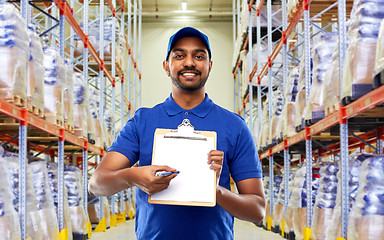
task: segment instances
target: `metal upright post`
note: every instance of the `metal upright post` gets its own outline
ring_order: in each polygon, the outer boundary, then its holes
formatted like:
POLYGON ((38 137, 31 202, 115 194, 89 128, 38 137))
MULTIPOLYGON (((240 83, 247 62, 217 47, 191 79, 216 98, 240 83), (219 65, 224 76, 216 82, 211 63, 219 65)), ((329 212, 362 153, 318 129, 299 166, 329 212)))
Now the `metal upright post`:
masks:
MULTIPOLYGON (((27 212, 26 205, 26 190, 27 168, 27 128, 28 122, 26 121, 27 110, 23 108, 22 112, 25 118, 24 120, 19 122, 19 176, 18 174, 19 181, 18 185, 19 193, 19 215, 20 229, 21 239, 23 240, 27 238, 27 234, 26 213, 27 212)), ((21 14, 27 25, 29 23, 30 19, 28 12, 28 0, 21 0, 21 14)))
MULTIPOLYGON (((283 32, 282 36, 283 42, 283 49, 282 47, 283 55, 283 92, 285 92, 285 89, 287 85, 288 77, 288 49, 286 31, 288 25, 287 14, 287 2, 286 0, 282 0, 282 24, 283 32)), ((288 213, 287 212, 287 208, 289 201, 289 180, 290 166, 290 162, 289 149, 287 144, 287 140, 284 140, 284 194, 284 214, 288 213)), ((286 104, 286 99, 284 99, 284 104, 286 104)), ((282 237, 284 233, 282 230, 282 237)), ((284 224, 285 226, 285 221, 284 224)))
MULTIPOLYGON (((21 239, 23 240, 27 238, 26 232, 27 234, 26 213, 27 212, 26 205, 26 190, 27 168, 27 121, 20 121, 19 126, 19 181, 18 185, 19 191, 19 219, 20 223, 21 239)), ((27 110, 23 109, 23 113, 26 117, 27 113, 27 110)))
MULTIPOLYGON (((257 41, 256 39, 257 45, 257 59, 256 63, 257 67, 257 84, 258 92, 257 90, 258 108, 258 132, 259 136, 261 133, 262 113, 262 109, 261 90, 261 80, 259 75, 261 71, 261 30, 260 13, 260 9, 258 8, 256 12, 256 22, 257 20, 256 27, 256 35, 257 41)), ((260 4, 260 0, 257 0, 257 6, 261 5, 260 4)))
POLYGON ((59 231, 62 232, 64 228, 64 141, 63 137, 59 137, 58 148, 58 219, 59 231))
POLYGON ((236 105, 237 107, 236 102, 236 89, 237 83, 236 85, 237 81, 236 74, 233 74, 234 78, 234 112, 236 112, 236 105))
MULTIPOLYGON (((120 129, 122 129, 125 123, 124 98, 124 83, 125 77, 129 74, 127 71, 123 71, 124 75, 123 78, 119 79, 121 80, 120 91, 120 105, 121 113, 120 111, 121 116, 120 121, 121 121, 121 125, 120 129)), ((124 36, 125 30, 125 26, 124 13, 122 10, 121 15, 121 26, 120 30, 121 32, 121 36, 124 36)), ((129 56, 128 57, 129 59, 129 56)))
POLYGON ((233 34, 233 46, 235 50, 236 40, 236 29, 237 31, 236 24, 236 0, 233 0, 232 3, 232 18, 233 32, 232 30, 233 34))
MULTIPOLYGON (((310 239, 311 235, 312 213, 313 215, 312 206, 312 147, 312 143, 309 128, 306 128, 306 175, 307 207, 307 219, 306 228, 304 228, 304 240, 310 239)), ((310 32, 309 23, 310 19, 309 12, 309 4, 308 0, 304 0, 304 46, 305 68, 305 95, 306 93, 305 99, 307 104, 309 96, 311 83, 311 69, 310 64, 311 60, 310 51, 310 32)))
MULTIPOLYGON (((290 162, 289 149, 287 145, 287 140, 283 140, 285 141, 284 145, 284 190, 285 188, 284 195, 284 215, 286 215, 289 202, 289 182, 290 166, 290 162)), ((282 231, 282 236, 284 233, 284 231, 282 231)), ((285 221, 284 224, 285 226, 285 221)))
POLYGON ((377 151, 376 149, 376 154, 381 154, 379 155, 383 154, 383 127, 379 127, 378 129, 377 127, 377 134, 376 141, 377 139, 376 147, 377 151))
MULTIPOLYGON (((124 71, 124 75, 122 79, 119 80, 121 80, 120 91, 120 127, 121 130, 123 128, 125 123, 124 98, 124 77, 128 75, 128 73, 124 71)), ((125 29, 124 12, 123 10, 121 13, 121 24, 120 22, 121 27, 120 32, 121 30, 121 35, 124 36, 125 29)), ((123 213, 124 205, 124 194, 123 196, 124 191, 122 191, 119 193, 120 197, 120 208, 122 209, 121 213, 123 213)), ((124 218, 126 217, 124 216, 123 216, 124 218)))
POLYGON ((253 69, 252 54, 252 28, 252 6, 249 5, 248 7, 249 15, 249 22, 248 29, 249 27, 248 33, 249 39, 248 46, 249 66, 249 73, 247 77, 248 77, 249 89, 249 126, 252 136, 254 135, 253 124, 253 87, 252 82, 251 73, 253 69))
MULTIPOLYGON (((240 111, 241 107, 242 109, 241 102, 241 71, 240 66, 237 66, 238 76, 238 89, 237 87, 238 95, 237 93, 238 97, 238 110, 240 111)), ((238 113, 240 114, 240 112, 238 113)))
MULTIPOLYGON (((131 23, 132 11, 132 6, 131 1, 133 0, 128 0, 128 21, 127 19, 128 27, 128 37, 127 35, 128 41, 128 45, 130 48, 129 50, 130 52, 131 57, 133 53, 131 38, 132 27, 131 23)), ((128 100, 130 105, 132 101, 131 91, 132 75, 132 65, 131 58, 129 55, 128 60, 128 100)), ((131 113, 131 108, 129 108, 128 112, 128 116, 130 119, 131 113)))
POLYGON ((30 7, 27 0, 21 0, 20 5, 20 12, 23 19, 24 19, 26 24, 28 25, 30 22, 31 18, 31 14, 30 7))
MULTIPOLYGON (((133 23, 134 27, 133 32, 133 53, 135 64, 134 68, 137 70, 137 0, 134 0, 134 18, 133 23)), ((134 75, 134 97, 133 95, 134 101, 134 109, 136 112, 137 108, 137 74, 135 70, 134 75)))
MULTIPOLYGON (((342 198, 342 227, 341 231, 343 239, 347 239, 347 232, 349 209, 349 197, 348 180, 349 176, 348 149, 348 123, 345 117, 345 109, 341 106, 339 110, 340 112, 340 153, 342 186, 341 190, 342 192, 341 196, 342 198)), ((345 0, 338 0, 338 12, 339 20, 338 18, 339 40, 339 77, 340 87, 339 89, 340 103, 342 99, 342 91, 343 71, 344 61, 346 49, 346 9, 345 0)))
MULTIPOLYGON (((111 71, 113 81, 112 84, 112 134, 114 140, 115 138, 115 125, 116 105, 116 91, 115 87, 116 81, 115 82, 116 74, 116 23, 116 15, 115 9, 112 14, 112 34, 111 38, 112 44, 111 43, 112 49, 111 63, 111 67, 112 73, 111 71)), ((111 195, 111 206, 112 204, 111 213, 113 218, 115 218, 115 201, 116 203, 115 195, 111 195)), ((116 8, 116 0, 112 0, 112 5, 114 9, 116 8)))
MULTIPOLYGON (((99 112, 99 118, 102 129, 104 126, 104 90, 105 86, 104 75, 104 66, 105 68, 104 61, 104 0, 100 0, 100 4, 99 25, 100 30, 99 35, 99 55, 101 59, 102 63, 102 65, 99 72, 99 97, 100 101, 99 112)), ((101 220, 104 218, 103 203, 103 197, 99 197, 100 209, 100 215, 99 219, 101 220)), ((101 161, 102 160, 100 156, 99 161, 101 161)))
MULTIPOLYGON (((99 207, 100 211, 99 214, 99 218, 102 222, 105 217, 103 216, 105 215, 104 212, 103 197, 99 197, 99 207)), ((101 162, 102 158, 101 156, 96 156, 96 160, 98 164, 101 162)), ((105 230, 102 226, 102 230, 101 228, 102 231, 105 230)))
MULTIPOLYGON (((268 47, 268 56, 271 56, 272 52, 272 0, 267 0, 267 25, 268 47)), ((271 123, 271 121, 273 110, 273 104, 274 98, 272 88, 273 88, 272 79, 272 63, 270 57, 268 59, 268 79, 269 107, 269 123, 271 123)), ((272 216, 274 201, 273 191, 274 183, 274 159, 272 154, 270 154, 269 159, 269 163, 270 185, 270 215, 272 216)), ((271 223, 272 218, 269 222, 270 225, 271 223)))
POLYGON ((85 213, 86 216, 88 216, 88 212, 87 208, 88 204, 88 142, 86 142, 86 146, 83 150, 83 160, 82 164, 83 180, 83 206, 85 213))
MULTIPOLYGON (((58 145, 58 216, 59 232, 63 231, 64 227, 64 129, 60 129, 60 135, 58 145)), ((64 48, 65 46, 65 19, 64 12, 60 10, 59 27, 59 41, 60 55, 64 60, 65 56, 64 48)))
POLYGON ((137 64, 138 72, 140 73, 138 77, 139 77, 139 93, 138 91, 139 98, 139 102, 138 107, 141 107, 141 94, 142 96, 141 89, 141 46, 142 28, 142 0, 139 0, 139 8, 138 13, 139 17, 138 24, 138 39, 137 58, 137 64))
MULTIPOLYGON (((88 215, 88 170, 88 142, 86 142, 87 146, 83 151, 83 204, 84 210, 86 214, 87 217, 88 215)), ((89 42, 86 42, 84 43, 83 58, 83 75, 84 79, 88 84, 88 56, 89 52, 88 47, 89 42)), ((89 4, 88 0, 84 0, 83 13, 83 30, 84 34, 87 36, 87 41, 88 41, 88 25, 89 13, 88 15, 89 8, 89 4)), ((89 229, 90 222, 87 222, 87 231, 89 231, 89 229)), ((87 233, 90 234, 89 232, 87 233)))

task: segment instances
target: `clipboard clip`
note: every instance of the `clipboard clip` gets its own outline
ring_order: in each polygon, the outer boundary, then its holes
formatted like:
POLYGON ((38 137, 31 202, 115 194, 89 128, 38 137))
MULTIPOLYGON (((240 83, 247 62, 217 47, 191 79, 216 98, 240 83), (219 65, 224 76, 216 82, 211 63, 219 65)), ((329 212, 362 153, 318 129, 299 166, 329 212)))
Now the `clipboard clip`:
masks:
POLYGON ((179 125, 177 130, 174 130, 169 133, 164 135, 164 138, 170 138, 181 139, 194 140, 207 141, 207 138, 201 134, 195 131, 193 126, 190 122, 189 119, 184 119, 180 125, 179 125))

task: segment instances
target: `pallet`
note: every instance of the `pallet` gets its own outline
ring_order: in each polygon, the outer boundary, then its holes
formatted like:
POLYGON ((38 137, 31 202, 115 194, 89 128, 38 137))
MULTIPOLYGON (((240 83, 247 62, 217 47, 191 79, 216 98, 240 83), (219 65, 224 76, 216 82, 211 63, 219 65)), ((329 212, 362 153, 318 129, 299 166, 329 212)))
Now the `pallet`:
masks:
POLYGON ((33 105, 29 105, 31 106, 28 106, 28 111, 37 116, 41 118, 45 118, 45 116, 44 111, 37 107, 33 105))
POLYGON ((68 122, 64 121, 64 126, 65 130, 71 133, 74 133, 74 126, 69 124, 66 123, 68 122))
POLYGON ((7 124, 11 123, 15 123, 15 124, 19 122, 18 120, 10 117, 6 117, 6 115, 4 118, 0 118, 0 123, 7 123, 7 124))
POLYGON ((54 113, 46 113, 45 116, 47 121, 52 123, 59 127, 64 128, 64 122, 61 120, 57 119, 57 115, 54 113))
POLYGON ((374 77, 373 82, 373 88, 375 89, 379 87, 384 84, 384 70, 382 71, 374 77))
POLYGON ((276 226, 272 226, 271 229, 272 232, 279 234, 281 233, 280 226, 278 225, 274 225, 276 226))
POLYGON ((89 143, 94 144, 96 143, 96 141, 93 135, 95 135, 88 132, 88 137, 87 135, 88 141, 89 143))
POLYGON ((338 110, 339 110, 339 104, 340 103, 336 102, 332 104, 327 106, 326 104, 325 107, 325 116, 327 116, 338 110))
POLYGON ((88 234, 74 233, 73 234, 72 232, 73 240, 87 240, 88 238, 88 234))
POLYGON ((306 119, 305 122, 305 126, 307 126, 307 127, 312 125, 321 120, 325 118, 325 112, 323 111, 313 111, 311 115, 312 115, 312 119, 306 119))
POLYGON ((85 133, 82 128, 76 128, 75 126, 74 131, 74 135, 78 137, 85 139, 83 140, 88 140, 87 131, 85 133))
POLYGON ((287 235, 287 233, 284 234, 284 238, 291 240, 295 240, 295 238, 296 240, 295 235, 293 231, 290 231, 287 235))
POLYGON ((27 102, 26 98, 22 98, 22 97, 15 95, 10 97, 11 93, 6 93, 2 92, 0 95, 0 97, 6 99, 7 101, 12 103, 19 107, 27 107, 27 102))
POLYGON ((296 126, 295 125, 295 130, 296 132, 300 132, 305 129, 305 125, 304 118, 301 119, 301 124, 296 126))
POLYGON ((341 102, 343 106, 345 106, 349 104, 363 96, 369 92, 373 90, 373 84, 352 84, 352 94, 349 96, 347 96, 343 97, 341 102))

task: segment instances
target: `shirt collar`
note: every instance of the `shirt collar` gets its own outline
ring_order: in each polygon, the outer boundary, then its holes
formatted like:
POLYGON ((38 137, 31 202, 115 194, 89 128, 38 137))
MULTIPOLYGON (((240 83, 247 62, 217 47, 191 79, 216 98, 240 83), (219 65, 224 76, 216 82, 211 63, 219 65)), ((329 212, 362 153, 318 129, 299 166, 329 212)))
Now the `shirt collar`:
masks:
POLYGON ((201 103, 193 109, 187 110, 184 109, 177 104, 172 97, 172 93, 165 101, 163 105, 166 111, 169 116, 173 116, 178 114, 182 112, 189 111, 195 115, 199 117, 204 118, 210 111, 214 105, 213 101, 208 97, 208 94, 205 94, 205 98, 202 103, 201 103))

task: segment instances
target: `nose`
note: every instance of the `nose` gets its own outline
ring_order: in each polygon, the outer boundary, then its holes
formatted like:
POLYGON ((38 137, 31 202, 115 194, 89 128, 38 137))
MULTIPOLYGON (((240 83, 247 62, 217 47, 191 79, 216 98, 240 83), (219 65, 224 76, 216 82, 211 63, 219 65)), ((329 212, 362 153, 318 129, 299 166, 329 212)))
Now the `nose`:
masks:
POLYGON ((185 67, 195 67, 195 63, 194 58, 191 54, 188 54, 185 59, 184 64, 185 67))

